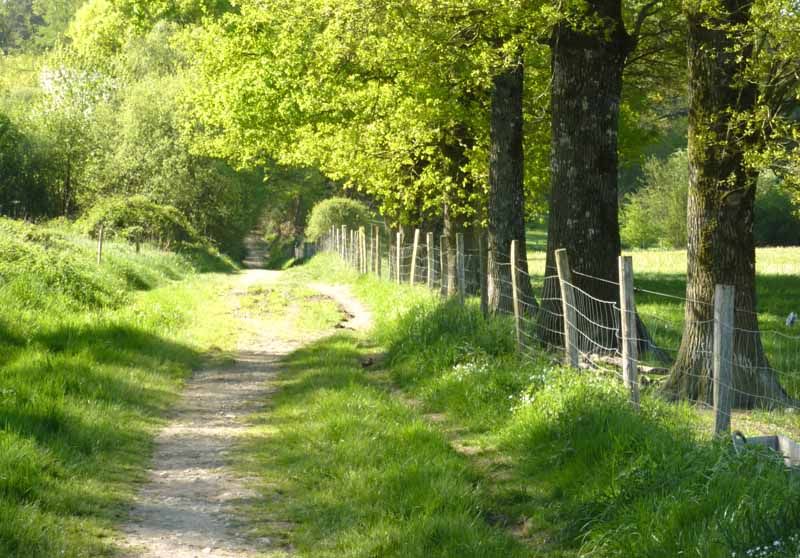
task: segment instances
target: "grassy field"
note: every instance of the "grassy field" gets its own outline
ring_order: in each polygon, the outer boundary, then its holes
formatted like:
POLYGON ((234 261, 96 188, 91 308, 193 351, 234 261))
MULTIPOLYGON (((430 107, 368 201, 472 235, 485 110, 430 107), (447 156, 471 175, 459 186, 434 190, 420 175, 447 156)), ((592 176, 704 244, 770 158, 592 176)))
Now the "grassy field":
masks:
POLYGON ((111 527, 122 518, 148 461, 153 433, 190 371, 210 358, 223 358, 233 341, 231 323, 221 293, 229 287, 229 275, 198 273, 203 270, 233 271, 231 263, 211 254, 175 255, 144 248, 138 256, 129 245, 107 243, 103 265, 96 266, 94 244, 66 230, 0 220, 0 556, 32 558, 107 556, 112 554, 111 527))
MULTIPOLYGON (((778 371, 785 388, 796 397, 800 397, 800 326, 786 326, 786 319, 790 312, 800 313, 800 247, 783 248, 759 248, 756 255, 757 295, 762 340, 771 364, 778 371)), ((685 297, 686 281, 686 252, 682 250, 638 250, 624 252, 633 257, 635 287, 669 295, 665 297, 641 292, 636 295, 637 308, 659 346, 675 354, 680 343, 684 319, 684 305, 680 298, 685 297)), ((537 287, 541 287, 545 266, 546 230, 532 229, 528 234, 529 265, 537 287)))
POLYGON ((345 271, 333 256, 324 255, 288 275, 301 284, 311 279, 347 283, 369 306, 376 317, 374 329, 364 338, 346 332, 313 344, 290 356, 272 407, 258 420, 247 450, 255 455, 247 471, 261 475, 268 503, 260 509, 266 536, 276 536, 274 525, 291 525, 289 538, 300 556, 439 556, 656 557, 695 556, 727 558, 734 556, 795 557, 800 551, 800 477, 787 472, 778 460, 756 449, 737 456, 729 445, 706 437, 704 421, 691 406, 670 404, 646 394, 639 415, 630 408, 624 390, 616 380, 554 367, 549 360, 524 359, 515 353, 508 319, 484 320, 473 301, 465 307, 441 301, 420 288, 401 287, 345 271), (365 369, 360 362, 380 353, 379 364, 365 369))

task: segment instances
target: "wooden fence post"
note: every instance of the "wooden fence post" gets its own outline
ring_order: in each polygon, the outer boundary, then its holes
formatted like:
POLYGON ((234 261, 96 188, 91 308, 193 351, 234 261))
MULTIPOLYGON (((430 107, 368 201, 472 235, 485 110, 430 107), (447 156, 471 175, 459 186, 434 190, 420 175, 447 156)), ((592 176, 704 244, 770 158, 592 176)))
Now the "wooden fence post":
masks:
POLYGON ((478 240, 479 257, 480 293, 480 305, 483 316, 488 318, 489 312, 488 287, 488 239, 486 231, 482 231, 479 235, 478 240))
POLYGON ((512 300, 515 323, 516 341, 518 350, 522 350, 522 327, 521 316, 522 314, 520 306, 518 284, 517 251, 518 252, 517 240, 511 240, 510 253, 510 259, 512 286, 512 300))
POLYGON ((427 262, 427 286, 429 289, 433 289, 434 283, 434 234, 430 232, 426 234, 426 242, 427 252, 426 256, 427 262))
POLYGON ((634 283, 632 257, 628 256, 619 256, 619 274, 621 325, 621 337, 624 383, 630 394, 630 400, 633 406, 638 409, 640 405, 640 399, 638 379, 638 344, 637 325, 634 292, 634 283))
POLYGON ((351 230, 350 233, 350 259, 349 263, 351 268, 355 268, 355 262, 357 257, 356 254, 356 230, 351 230))
POLYGON ((367 230, 365 227, 361 227, 361 271, 365 276, 369 271, 369 260, 367 254, 367 230))
POLYGON ((725 435, 730 433, 732 401, 732 380, 734 348, 735 296, 735 287, 728 285, 716 285, 714 303, 714 336, 713 361, 714 431, 716 435, 725 435))
POLYGON ((361 237, 362 249, 362 266, 363 274, 368 274, 370 271, 371 261, 368 248, 367 241, 367 237, 366 228, 362 227, 361 237))
POLYGON ((465 276, 465 254, 464 237, 463 233, 456 233, 456 250, 457 252, 456 257, 457 275, 459 302, 463 305, 465 303, 466 293, 465 276))
POLYGON ((381 237, 380 230, 380 226, 375 225, 375 256, 376 262, 375 266, 377 278, 381 278, 382 274, 382 259, 380 237, 381 237))
POLYGON ((104 236, 104 225, 101 224, 99 228, 98 234, 97 253, 97 265, 101 265, 102 263, 103 250, 104 236))
POLYGON ((447 289, 448 277, 447 265, 448 251, 448 240, 446 235, 440 235, 440 272, 441 292, 442 296, 446 296, 448 293, 447 289))
POLYGON ((577 316, 574 293, 572 286, 572 279, 568 255, 566 249, 560 249, 555 252, 556 260, 561 292, 564 328, 564 336, 566 359, 568 365, 575 368, 579 367, 579 361, 578 350, 574 328, 577 328, 577 316))
POLYGON ((415 286, 417 266, 417 261, 420 238, 420 229, 416 228, 414 234, 413 241, 412 256, 410 278, 410 284, 415 286))
POLYGON ((349 238, 347 225, 342 225, 340 238, 341 244, 341 256, 342 260, 346 263, 348 262, 348 238, 349 238))
POLYGON ((369 243, 370 256, 369 271, 373 274, 377 272, 376 248, 375 249, 376 237, 376 226, 371 224, 370 229, 370 238, 369 243))
POLYGON ((402 256, 402 242, 403 238, 402 231, 398 230, 396 237, 396 242, 397 246, 396 251, 396 281, 398 285, 401 284, 401 280, 402 272, 401 274, 402 256))
POLYGON ((361 250, 360 229, 358 230, 354 230, 354 239, 353 237, 354 245, 354 270, 360 274, 361 260, 361 250))

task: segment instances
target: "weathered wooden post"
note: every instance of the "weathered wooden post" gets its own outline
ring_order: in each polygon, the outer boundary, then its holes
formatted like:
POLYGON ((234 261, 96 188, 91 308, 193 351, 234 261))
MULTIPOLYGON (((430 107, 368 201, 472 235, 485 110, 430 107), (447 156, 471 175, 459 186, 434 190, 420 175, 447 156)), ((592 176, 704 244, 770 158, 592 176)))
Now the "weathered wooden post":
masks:
POLYGON ((340 241, 341 239, 341 251, 340 255, 343 261, 346 263, 348 262, 348 240, 349 238, 347 225, 342 225, 341 228, 340 241))
POLYGON ((347 262, 350 267, 353 268, 355 267, 356 255, 356 230, 352 230, 350 233, 349 245, 350 253, 350 260, 347 262))
POLYGON ((440 235, 440 271, 441 293, 443 297, 448 295, 447 285, 448 281, 448 269, 447 265, 448 251, 448 240, 446 235, 440 235))
POLYGON ((521 351, 523 347, 522 336, 522 312, 520 306, 518 283, 518 274, 517 255, 518 251, 517 240, 512 240, 510 248, 510 259, 512 286, 512 300, 515 323, 515 327, 517 348, 521 351))
POLYGON ((394 269, 396 261, 395 253, 396 249, 394 245, 396 241, 394 236, 391 231, 391 229, 387 226, 387 236, 389 244, 388 249, 387 261, 389 269, 388 270, 388 277, 389 281, 393 281, 396 274, 396 272, 394 269))
POLYGON ((362 227, 361 237, 362 251, 362 273, 367 275, 370 271, 371 260, 369 256, 369 252, 367 242, 367 237, 366 228, 362 227))
POLYGON ((362 273, 365 274, 369 273, 370 261, 368 254, 366 228, 362 227, 361 231, 362 255, 362 273))
POLYGON ((457 276, 459 300, 461 304, 465 304, 466 293, 465 276, 466 278, 465 267, 464 237, 463 233, 456 233, 456 256, 457 276))
POLYGON ((716 285, 714 303, 714 331, 713 366, 714 431, 716 435, 726 435, 730 433, 731 422, 734 343, 735 297, 735 287, 728 285, 716 285))
POLYGON ((104 226, 102 223, 99 228, 98 234, 97 253, 97 265, 101 265, 102 263, 103 250, 104 236, 104 226))
POLYGON ((638 344, 637 325, 634 292, 634 283, 632 259, 630 256, 619 256, 619 275, 621 326, 621 337, 623 373, 624 383, 630 394, 630 400, 633 406, 638 409, 640 405, 640 399, 638 377, 638 344))
POLYGON ((565 249, 560 249, 555 252, 558 273, 562 298, 563 319, 564 325, 564 336, 566 361, 569 366, 576 368, 579 366, 579 361, 577 341, 575 329, 577 326, 577 314, 568 254, 565 249))
POLYGON ((396 242, 397 246, 396 253, 396 281, 398 285, 401 284, 401 280, 402 274, 401 270, 402 262, 402 255, 403 249, 402 245, 403 237, 402 230, 398 230, 396 234, 396 242))
POLYGON ((480 303, 481 311, 484 317, 488 317, 489 313, 488 284, 488 240, 486 232, 482 231, 479 235, 478 240, 480 275, 480 303))
POLYGON ((380 228, 377 224, 375 227, 375 249, 376 269, 376 273, 379 279, 382 277, 382 259, 380 237, 381 239, 380 228))
POLYGON ((427 262, 427 287, 432 290, 434 286, 434 234, 430 232, 426 234, 426 246, 427 252, 426 256, 427 262))
POLYGON ((417 261, 419 245, 420 237, 420 229, 415 229, 413 240, 412 251, 411 269, 410 276, 410 284, 415 286, 417 267, 417 261))
POLYGON ((376 275, 378 275, 378 258, 380 258, 380 254, 378 252, 378 236, 380 233, 377 225, 372 225, 370 228, 370 234, 372 235, 369 240, 369 247, 372 252, 370 255, 370 271, 376 275))

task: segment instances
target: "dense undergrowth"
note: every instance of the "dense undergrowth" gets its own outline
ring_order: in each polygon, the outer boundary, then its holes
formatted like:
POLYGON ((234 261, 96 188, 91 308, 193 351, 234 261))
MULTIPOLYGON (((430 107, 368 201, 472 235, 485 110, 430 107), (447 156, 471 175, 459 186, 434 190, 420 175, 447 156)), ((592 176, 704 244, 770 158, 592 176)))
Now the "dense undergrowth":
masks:
MULTIPOLYGON (((387 350, 387 371, 393 384, 427 413, 443 413, 448 420, 435 423, 457 439, 456 446, 471 447, 470 471, 478 477, 480 499, 476 505, 488 522, 512 528, 538 552, 553 556, 689 556, 720 557, 743 556, 796 557, 800 551, 800 474, 788 471, 772 453, 753 449, 737 455, 728 440, 710 440, 700 418, 689 405, 669 404, 653 394, 644 394, 641 413, 630 408, 624 390, 615 379, 554 366, 549 358, 538 360, 515 355, 510 324, 502 319, 484 320, 475 304, 443 303, 423 290, 399 286, 346 272, 333 256, 322 255, 296 274, 349 283, 374 312, 376 323, 371 340, 387 350)), ((334 389, 321 389, 319 376, 316 397, 334 397, 345 422, 349 406, 364 404, 341 399, 334 389)), ((395 451, 400 441, 381 440, 361 450, 372 457, 395 451)), ((335 381, 359 385, 359 390, 371 389, 368 374, 353 380, 333 373, 335 381)), ((387 473, 375 467, 374 482, 379 486, 387 473)), ((440 497, 436 488, 431 488, 430 501, 440 497)), ((352 448, 351 461, 363 455, 352 448)), ((356 414, 370 416, 365 407, 356 414)), ((401 496, 389 493, 387 502, 401 496)), ((483 556, 503 556, 484 551, 483 556)), ((345 433, 356 427, 348 423, 345 433)))
POLYGON ((111 527, 119 520, 146 465, 154 428, 192 368, 199 365, 214 345, 225 350, 228 323, 220 304, 224 275, 199 275, 200 271, 234 269, 229 261, 210 253, 171 254, 143 247, 139 255, 127 244, 107 243, 102 265, 96 263, 95 244, 61 227, 35 226, 0 219, 0 556, 45 558, 112 555, 111 527))

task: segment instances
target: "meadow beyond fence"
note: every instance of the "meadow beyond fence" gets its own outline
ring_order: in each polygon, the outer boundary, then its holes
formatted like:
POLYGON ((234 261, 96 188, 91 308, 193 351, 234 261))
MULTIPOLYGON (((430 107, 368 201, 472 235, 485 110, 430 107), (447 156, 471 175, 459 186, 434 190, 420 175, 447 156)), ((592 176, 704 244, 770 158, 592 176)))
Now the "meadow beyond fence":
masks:
POLYGON ((775 323, 775 316, 768 320, 765 329, 736 327, 740 311, 734 307, 734 287, 717 284, 714 302, 706 313, 712 318, 692 324, 697 330, 688 355, 681 355, 681 361, 693 363, 675 373, 684 327, 683 317, 686 304, 704 304, 672 292, 664 292, 640 286, 633 273, 637 258, 623 255, 619 260, 619 282, 587 275, 571 267, 566 251, 556 252, 557 269, 547 269, 543 276, 529 274, 513 263, 519 261, 516 241, 511 244, 511 253, 497 255, 499 263, 494 274, 489 274, 486 235, 479 235, 474 247, 466 249, 464 235, 457 234, 454 250, 445 238, 416 230, 411 238, 388 231, 381 224, 357 230, 333 227, 317 244, 315 248, 338 254, 352 269, 398 283, 424 286, 446 297, 456 297, 463 303, 469 297, 480 297, 482 311, 489 315, 489 296, 500 297, 494 307, 514 321, 518 351, 531 356, 545 353, 571 367, 618 379, 629 390, 631 405, 638 407, 641 391, 674 389, 687 389, 699 413, 715 434, 728 434, 734 429, 739 444, 747 438, 780 451, 791 464, 800 464, 800 450, 787 436, 762 436, 780 430, 797 439, 800 427, 796 413, 800 391, 800 337, 768 328, 775 323), (619 296, 617 300, 600 300, 576 285, 575 279, 611 283, 619 296), (541 297, 529 297, 531 289, 541 297))

